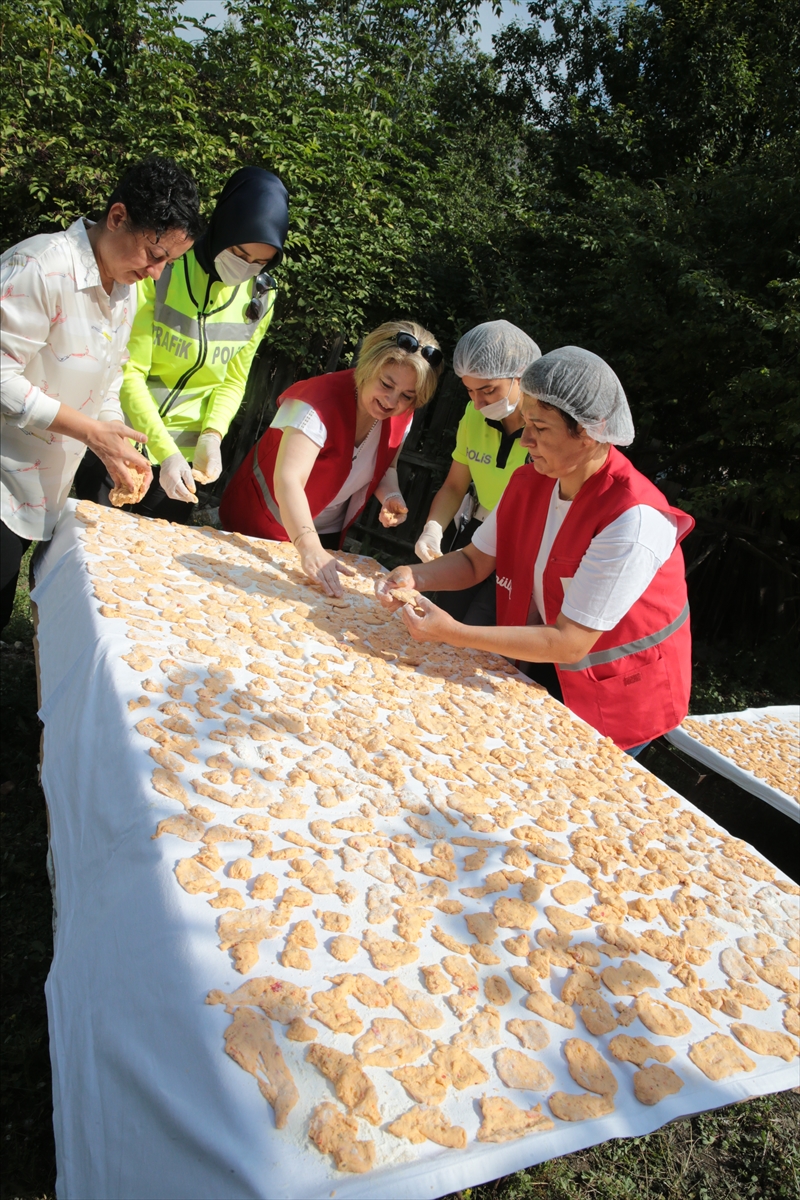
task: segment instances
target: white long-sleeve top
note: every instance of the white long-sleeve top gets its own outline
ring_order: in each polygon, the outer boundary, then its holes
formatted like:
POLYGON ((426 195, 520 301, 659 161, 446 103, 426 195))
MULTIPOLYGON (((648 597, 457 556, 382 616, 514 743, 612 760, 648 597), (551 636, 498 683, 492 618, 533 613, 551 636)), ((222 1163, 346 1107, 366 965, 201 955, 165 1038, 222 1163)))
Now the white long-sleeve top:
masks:
POLYGON ((8 249, 0 259, 0 411, 2 415, 2 447, 0 451, 0 518, 12 531, 29 540, 49 540, 86 447, 80 441, 47 431, 62 403, 91 417, 124 419, 119 401, 123 365, 128 359, 127 344, 136 307, 136 288, 115 284, 110 295, 105 291, 87 232, 90 223, 80 218, 64 232, 34 236, 8 249))

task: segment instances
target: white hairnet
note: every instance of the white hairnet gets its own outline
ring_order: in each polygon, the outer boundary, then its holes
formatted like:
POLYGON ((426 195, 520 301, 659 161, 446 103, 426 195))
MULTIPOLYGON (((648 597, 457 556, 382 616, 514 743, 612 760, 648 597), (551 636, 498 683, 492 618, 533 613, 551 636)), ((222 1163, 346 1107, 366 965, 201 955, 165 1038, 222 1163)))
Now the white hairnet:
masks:
POLYGON ((467 332, 456 345, 453 358, 453 368, 458 377, 469 376, 485 379, 519 378, 527 367, 541 356, 541 351, 534 341, 523 331, 503 319, 484 323, 467 332))
POLYGON ((634 440, 634 428, 630 409, 622 386, 614 371, 598 356, 580 347, 568 346, 553 351, 540 358, 525 370, 521 380, 521 391, 569 414, 583 427, 589 436, 599 442, 627 445, 634 440))

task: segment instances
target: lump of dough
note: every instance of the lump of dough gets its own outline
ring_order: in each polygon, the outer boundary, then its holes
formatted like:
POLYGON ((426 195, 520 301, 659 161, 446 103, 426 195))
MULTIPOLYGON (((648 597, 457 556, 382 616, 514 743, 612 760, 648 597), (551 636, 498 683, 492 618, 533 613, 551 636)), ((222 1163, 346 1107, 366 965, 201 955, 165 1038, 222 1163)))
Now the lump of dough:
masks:
POLYGON ((227 1013, 233 1012, 238 1005, 254 1005, 260 1007, 271 1018, 283 1024, 288 1024, 296 1018, 308 1015, 310 1008, 306 989, 284 980, 271 976, 249 979, 231 994, 215 989, 208 993, 206 1004, 225 1004, 227 1013))
POLYGON ((258 961, 258 946, 261 940, 274 937, 278 931, 271 921, 272 914, 260 905, 241 912, 234 911, 223 914, 218 920, 218 930, 221 950, 230 950, 235 969, 245 975, 258 961))
POLYGON ((614 1111, 614 1105, 613 1098, 609 1095, 597 1095, 586 1092, 577 1095, 554 1091, 548 1099, 548 1103, 553 1114, 562 1121, 579 1121, 607 1115, 614 1111))
POLYGON ((537 1091, 547 1091, 555 1081, 554 1075, 543 1064, 515 1049, 504 1047, 495 1053, 495 1068, 500 1079, 509 1088, 537 1091))
POLYGON ((489 1097, 483 1096, 481 1102, 482 1122, 477 1134, 477 1140, 484 1142, 504 1142, 516 1139, 532 1132, 542 1132, 555 1128, 552 1120, 542 1113, 540 1104, 528 1110, 522 1110, 506 1097, 489 1097))
POLYGON ((246 881, 250 879, 252 872, 252 865, 247 858, 239 858, 232 861, 226 868, 226 873, 229 878, 246 881))
POLYGON ((365 931, 361 944, 368 951, 373 965, 377 970, 386 971, 391 971, 415 961, 419 958, 419 950, 416 945, 403 941, 398 941, 379 937, 372 929, 365 931))
POLYGON ((654 1065, 636 1071, 633 1078, 634 1094, 640 1103, 650 1106, 655 1105, 666 1096, 679 1092, 683 1086, 683 1081, 673 1070, 661 1064, 654 1065))
POLYGON ((348 1006, 347 998, 351 993, 348 985, 337 985, 325 992, 321 991, 313 994, 312 999, 316 1006, 310 1016, 334 1031, 354 1035, 360 1033, 363 1027, 361 1020, 355 1011, 348 1006))
POLYGON ((486 1082, 490 1076, 482 1064, 464 1048, 445 1044, 439 1044, 430 1057, 433 1065, 446 1072, 454 1087, 460 1090, 486 1082))
POLYGON ((367 1066, 396 1068, 412 1062, 430 1049, 431 1041, 426 1035, 415 1029, 407 1021, 390 1018, 375 1018, 366 1032, 356 1040, 353 1047, 356 1058, 367 1066))
POLYGON ((392 999, 392 1003, 415 1028, 422 1030, 438 1029, 444 1022, 444 1015, 429 995, 421 991, 408 989, 395 978, 388 978, 386 988, 392 999))
POLYGON ((526 931, 530 929, 536 920, 537 911, 533 906, 522 900, 506 897, 500 897, 494 903, 493 912, 499 926, 504 928, 519 929, 526 931))
POLYGON ((667 1063, 675 1056, 675 1052, 671 1047, 664 1045, 657 1045, 642 1037, 632 1037, 628 1035, 617 1035, 610 1042, 608 1047, 612 1055, 620 1061, 628 1061, 642 1068, 648 1059, 653 1059, 660 1063, 667 1063))
POLYGON ((427 1104, 439 1104, 444 1099, 451 1082, 448 1072, 440 1067, 432 1065, 424 1065, 419 1067, 411 1066, 400 1067, 392 1072, 393 1077, 400 1082, 410 1097, 418 1103, 427 1104))
POLYGON ((487 1000, 490 1004, 498 1006, 503 1006, 511 1000, 511 992, 505 981, 501 976, 494 975, 487 977, 484 981, 484 993, 487 1000))
POLYGON ((545 1027, 538 1021, 514 1018, 506 1024, 507 1030, 527 1049, 537 1051, 543 1049, 549 1044, 550 1038, 545 1027))
POLYGON ((786 1034, 776 1031, 764 1030, 746 1023, 735 1023, 730 1026, 730 1031, 738 1041, 748 1049, 761 1055, 776 1056, 790 1063, 798 1054, 798 1043, 796 1039, 786 1034))
POLYGON ((262 1013, 248 1007, 236 1008, 233 1020, 224 1033, 226 1053, 245 1070, 256 1078, 261 1093, 274 1109, 276 1127, 280 1129, 286 1125, 289 1113, 299 1099, 299 1094, 274 1037, 270 1020, 262 1013))
POLYGON ((220 890, 221 885, 211 872, 201 864, 191 858, 180 860, 174 869, 177 880, 184 889, 191 894, 208 893, 215 893, 220 890))
POLYGON ((441 968, 440 964, 437 963, 432 965, 421 967, 420 970, 427 990, 432 994, 445 994, 451 991, 451 985, 441 968))
POLYGON ((377 1093, 372 1082, 352 1055, 347 1055, 331 1047, 315 1043, 310 1046, 306 1053, 306 1059, 333 1083, 337 1098, 344 1104, 350 1114, 362 1117, 374 1125, 380 1125, 382 1119, 379 1107, 377 1093))
POLYGON ((618 1083, 605 1060, 591 1044, 578 1038, 571 1038, 564 1042, 563 1049, 571 1077, 582 1087, 600 1095, 614 1096, 618 1088, 618 1083))
POLYGON ((494 941, 497 935, 498 923, 497 919, 488 912, 467 915, 465 919, 468 930, 482 944, 489 945, 494 941))
POLYGON ((688 1052, 688 1057, 710 1080, 717 1081, 744 1071, 749 1072, 756 1069, 756 1064, 733 1039, 718 1033, 711 1035, 700 1042, 692 1045, 688 1052))
POLYGON ((423 1105, 418 1105, 386 1127, 388 1132, 398 1137, 405 1137, 414 1144, 420 1144, 427 1140, 448 1148, 464 1149, 467 1143, 466 1131, 461 1127, 452 1125, 448 1118, 438 1109, 423 1105))
POLYGON ((490 1005, 487 1005, 465 1022, 460 1031, 452 1038, 452 1045, 470 1048, 485 1048, 497 1044, 501 1041, 500 1032, 500 1020, 498 1011, 490 1005))
POLYGON ((332 1102, 323 1102, 313 1110, 309 1127, 309 1138, 322 1153, 331 1154, 337 1170, 355 1173, 365 1173, 373 1168, 375 1157, 375 1144, 370 1140, 361 1141, 357 1139, 358 1125, 355 1119, 344 1114, 332 1102))
POLYGON ((310 1026, 301 1018, 297 1017, 290 1022, 286 1032, 287 1039, 299 1042, 310 1042, 315 1040, 318 1034, 316 1030, 310 1026))
POLYGON ((360 941, 356 938, 346 934, 341 934, 331 939, 328 949, 331 956, 338 961, 347 962, 351 960, 358 952, 361 945, 360 941))

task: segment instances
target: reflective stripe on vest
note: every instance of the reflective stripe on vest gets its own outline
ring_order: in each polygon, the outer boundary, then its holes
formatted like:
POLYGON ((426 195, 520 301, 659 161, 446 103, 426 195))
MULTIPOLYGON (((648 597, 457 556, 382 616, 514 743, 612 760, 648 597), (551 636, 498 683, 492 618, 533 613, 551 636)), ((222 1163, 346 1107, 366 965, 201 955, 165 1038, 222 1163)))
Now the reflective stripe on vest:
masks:
MULTIPOLYGON (((158 377, 150 376, 148 380, 148 388, 156 403, 160 409, 173 390, 158 377)), ((196 388, 183 391, 171 402, 167 411, 193 401, 199 396, 204 395, 208 388, 196 388)))
POLYGON ((270 491, 265 477, 258 461, 258 448, 259 442, 253 449, 253 475, 260 489, 265 505, 273 517, 283 529, 284 528, 280 511, 273 498, 270 491))
POLYGON ((688 600, 682 611, 671 623, 654 633, 623 645, 587 655, 576 663, 570 664, 557 664, 560 671, 573 672, 585 670, 598 665, 607 664, 650 648, 663 642, 679 629, 689 617, 689 606, 688 600))
POLYGON ((173 431, 171 435, 173 441, 178 447, 195 448, 197 444, 201 431, 200 429, 188 430, 177 432, 173 431))
MULTIPOLYGON (((167 304, 155 302, 154 311, 154 321, 163 325, 186 338, 198 341, 200 337, 199 324, 195 318, 183 313, 167 304)), ((226 341, 247 344, 259 322, 255 322, 247 331, 240 320, 239 322, 211 322, 206 324, 205 333, 207 341, 226 341)))
MULTIPOLYGON (((154 320, 186 338, 196 341, 200 341, 200 328, 196 317, 180 311, 167 303, 167 296, 170 283, 173 264, 169 264, 157 281, 155 287, 154 320)), ((205 336, 207 341, 226 341, 244 345, 250 340, 266 314, 274 305, 276 293, 272 292, 262 315, 255 322, 244 325, 242 321, 234 322, 220 322, 208 321, 205 326, 205 336)))

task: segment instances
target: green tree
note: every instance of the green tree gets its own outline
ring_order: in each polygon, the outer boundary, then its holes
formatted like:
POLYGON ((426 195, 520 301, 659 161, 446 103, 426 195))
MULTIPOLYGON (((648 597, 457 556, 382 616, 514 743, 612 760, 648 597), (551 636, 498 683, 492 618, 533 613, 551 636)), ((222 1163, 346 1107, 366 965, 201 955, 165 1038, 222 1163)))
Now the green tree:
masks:
MULTIPOLYGON (((247 162, 278 170, 292 193, 292 218, 275 322, 258 360, 238 426, 238 457, 264 425, 271 401, 292 379, 346 362, 365 331, 389 316, 416 315, 448 345, 475 322, 502 315, 527 329, 545 350, 571 342, 596 350, 616 368, 630 397, 639 436, 631 451, 635 462, 702 521, 690 545, 695 611, 717 629, 725 612, 749 633, 796 612, 798 403, 798 51, 800 0, 642 0, 617 6, 584 0, 531 0, 526 26, 505 31, 488 57, 469 40, 477 9, 475 0, 336 2, 228 0, 229 22, 219 31, 196 22, 196 42, 181 39, 174 0, 7 0, 0 15, 3 152, 0 181, 6 243, 97 210, 124 165, 152 150, 171 156, 194 172, 208 207, 233 169, 247 162)), ((428 413, 416 444, 444 462, 453 431, 428 413)), ((460 404, 446 404, 452 426, 460 404)))

